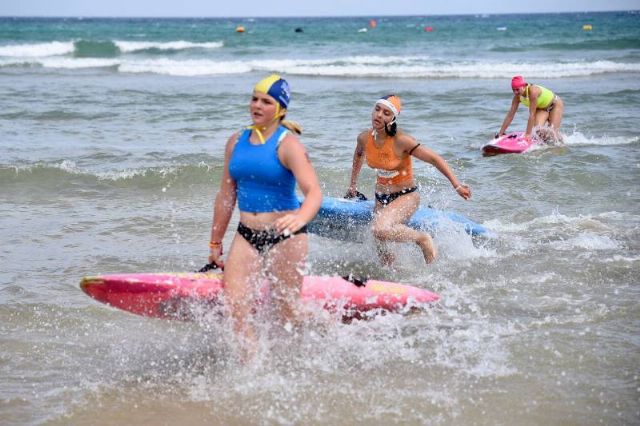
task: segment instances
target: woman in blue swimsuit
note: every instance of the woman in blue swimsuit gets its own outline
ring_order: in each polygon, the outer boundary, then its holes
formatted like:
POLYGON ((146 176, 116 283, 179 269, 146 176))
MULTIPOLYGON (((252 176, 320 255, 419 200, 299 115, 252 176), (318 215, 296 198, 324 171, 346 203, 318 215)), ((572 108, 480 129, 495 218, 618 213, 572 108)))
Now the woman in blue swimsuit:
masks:
POLYGON ((300 271, 306 259, 308 244, 306 226, 315 216, 323 199, 316 174, 304 147, 296 136, 302 133, 300 127, 295 123, 284 120, 290 97, 288 83, 275 73, 255 85, 249 108, 253 124, 231 136, 226 143, 224 167, 220 189, 215 200, 210 246, 209 262, 224 267, 225 291, 225 303, 233 321, 234 328, 241 338, 242 358, 248 360, 256 353, 257 341, 251 316, 261 282, 268 278, 271 282, 271 298, 285 327, 297 326, 300 320, 299 298, 303 277, 300 271), (222 241, 237 201, 240 212, 240 222, 225 263, 221 258, 223 252, 222 241), (296 182, 305 196, 301 205, 295 193, 296 182))

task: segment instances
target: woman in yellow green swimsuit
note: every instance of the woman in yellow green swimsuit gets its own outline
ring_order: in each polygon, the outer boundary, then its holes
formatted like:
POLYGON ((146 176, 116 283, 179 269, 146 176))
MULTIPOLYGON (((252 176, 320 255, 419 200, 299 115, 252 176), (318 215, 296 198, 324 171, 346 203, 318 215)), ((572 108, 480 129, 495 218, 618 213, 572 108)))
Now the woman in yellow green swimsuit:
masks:
POLYGON ((564 110, 564 105, 562 99, 547 88, 537 85, 527 83, 522 76, 516 76, 512 78, 511 86, 514 95, 511 106, 496 137, 504 135, 508 127, 511 123, 514 117, 520 103, 522 103, 529 108, 529 116, 525 133, 525 137, 531 137, 534 126, 539 127, 549 123, 553 137, 549 138, 542 134, 543 140, 551 139, 555 141, 562 141, 559 131, 564 110))

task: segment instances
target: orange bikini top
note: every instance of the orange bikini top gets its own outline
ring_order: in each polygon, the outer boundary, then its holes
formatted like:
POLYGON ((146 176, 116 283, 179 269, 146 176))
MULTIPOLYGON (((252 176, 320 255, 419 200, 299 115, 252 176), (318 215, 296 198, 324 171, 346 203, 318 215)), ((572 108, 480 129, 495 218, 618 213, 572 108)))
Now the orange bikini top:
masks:
POLYGON ((365 152, 367 163, 370 167, 377 170, 377 183, 383 185, 400 185, 413 182, 413 173, 411 156, 406 156, 405 158, 401 158, 396 155, 393 148, 394 142, 394 137, 386 137, 381 148, 376 146, 373 133, 370 133, 365 147, 365 152))

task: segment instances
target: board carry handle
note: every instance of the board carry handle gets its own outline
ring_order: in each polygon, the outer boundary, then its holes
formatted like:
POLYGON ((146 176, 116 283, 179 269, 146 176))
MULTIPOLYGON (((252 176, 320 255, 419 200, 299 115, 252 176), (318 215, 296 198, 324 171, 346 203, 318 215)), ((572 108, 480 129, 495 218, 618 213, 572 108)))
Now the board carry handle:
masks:
POLYGON ((363 278, 354 276, 353 274, 350 274, 346 276, 342 276, 343 279, 350 282, 356 286, 357 287, 362 287, 366 286, 368 279, 369 278, 363 278))
POLYGON ((346 194, 344 198, 347 199, 351 199, 355 198, 359 201, 367 201, 367 200, 366 196, 362 193, 358 191, 356 191, 354 195, 346 194))
POLYGON ((196 272, 201 273, 203 273, 220 268, 222 271, 223 270, 225 269, 220 267, 217 263, 213 262, 212 262, 205 265, 200 269, 196 272))

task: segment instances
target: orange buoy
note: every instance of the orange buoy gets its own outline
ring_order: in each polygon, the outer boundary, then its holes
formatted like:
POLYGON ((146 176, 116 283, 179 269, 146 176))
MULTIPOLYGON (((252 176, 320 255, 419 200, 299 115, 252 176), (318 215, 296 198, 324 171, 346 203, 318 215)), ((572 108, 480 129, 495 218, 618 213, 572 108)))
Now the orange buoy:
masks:
POLYGON ((431 26, 425 26, 424 29, 425 32, 433 32, 434 30, 435 29, 431 26))
POLYGON ((243 33, 245 32, 245 28, 243 26, 239 25, 240 26, 237 26, 235 31, 238 33, 243 33))
POLYGON ((376 28, 377 24, 376 20, 375 19, 371 19, 369 22, 369 26, 372 28, 376 28))

